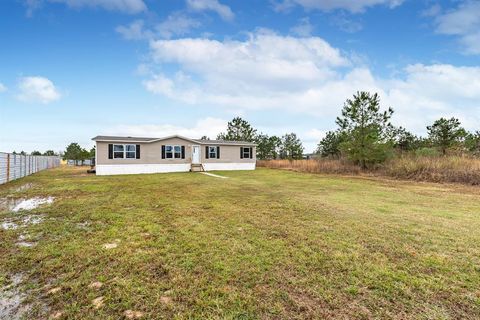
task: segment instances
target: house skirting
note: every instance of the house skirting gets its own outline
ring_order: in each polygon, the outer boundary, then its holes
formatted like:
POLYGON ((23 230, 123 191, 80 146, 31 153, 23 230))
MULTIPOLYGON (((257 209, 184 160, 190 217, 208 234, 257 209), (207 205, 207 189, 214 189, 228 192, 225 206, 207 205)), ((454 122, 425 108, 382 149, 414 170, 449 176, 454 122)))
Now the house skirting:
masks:
MULTIPOLYGON (((134 164, 96 165, 96 175, 111 175, 134 174, 166 173, 171 172, 189 172, 191 168, 191 163, 186 163, 184 164, 134 164)), ((204 171, 227 170, 255 170, 255 163, 203 163, 204 171)))
POLYGON ((96 175, 110 175, 133 174, 143 174, 156 173, 179 172, 188 172, 192 166, 188 163, 184 164, 129 164, 107 165, 96 165, 96 175))
POLYGON ((217 171, 236 170, 255 170, 255 166, 256 164, 257 163, 254 162, 250 163, 203 163, 204 170, 207 171, 217 171))

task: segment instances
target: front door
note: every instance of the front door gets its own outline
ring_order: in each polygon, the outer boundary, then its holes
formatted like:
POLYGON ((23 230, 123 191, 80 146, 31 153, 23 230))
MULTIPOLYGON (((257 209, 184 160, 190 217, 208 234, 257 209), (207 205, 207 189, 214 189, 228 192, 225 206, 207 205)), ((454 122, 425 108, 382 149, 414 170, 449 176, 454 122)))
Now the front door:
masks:
POLYGON ((192 147, 192 163, 195 164, 200 164, 200 146, 196 145, 195 145, 193 146, 192 147))

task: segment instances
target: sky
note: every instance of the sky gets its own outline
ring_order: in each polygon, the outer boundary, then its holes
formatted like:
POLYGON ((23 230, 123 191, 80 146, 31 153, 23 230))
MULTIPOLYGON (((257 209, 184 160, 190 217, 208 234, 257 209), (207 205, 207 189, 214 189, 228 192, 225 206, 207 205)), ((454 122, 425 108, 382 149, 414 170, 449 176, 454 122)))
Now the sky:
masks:
POLYGON ((458 117, 467 130, 480 130, 480 0, 248 0, 238 1, 216 0, 1 0, 0 5, 0 151, 64 150, 68 143, 77 142, 87 149, 93 146, 91 138, 97 135, 113 135, 159 137, 175 134, 196 138, 206 135, 212 138, 225 129, 228 121, 237 116, 246 119, 259 131, 273 136, 295 131, 304 144, 306 152, 311 152, 327 131, 335 129, 335 118, 340 114, 344 101, 360 90, 380 93, 382 108, 392 107, 395 111, 392 122, 417 134, 426 135, 426 126, 441 117, 458 117))

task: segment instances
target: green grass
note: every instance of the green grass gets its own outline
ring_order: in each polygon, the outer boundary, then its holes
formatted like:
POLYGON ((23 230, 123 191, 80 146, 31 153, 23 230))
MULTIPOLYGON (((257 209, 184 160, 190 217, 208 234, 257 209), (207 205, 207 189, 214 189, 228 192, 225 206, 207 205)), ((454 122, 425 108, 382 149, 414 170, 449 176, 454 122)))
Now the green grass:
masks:
MULTIPOLYGON (((98 177, 83 174, 85 169, 62 168, 43 172, 0 187, 0 197, 55 196, 54 204, 19 214, 44 214, 45 222, 15 230, 0 230, 0 275, 23 273, 28 294, 27 302, 38 304, 30 318, 61 311, 64 319, 121 319, 127 309, 142 311, 145 319, 308 319, 316 318, 357 319, 478 319, 480 315, 480 189, 471 187, 296 173, 283 170, 261 169, 251 172, 219 172, 230 179, 222 179, 190 173, 98 177), (20 248, 14 244, 18 235, 25 231, 39 241, 36 247, 20 248), (105 304, 94 310, 92 300, 103 295, 105 304), (13 192, 16 187, 33 182, 33 188, 20 192, 13 192), (102 245, 116 241, 119 247, 107 251, 102 245), (88 287, 95 280, 104 283, 100 290, 88 287), (61 292, 46 294, 51 287, 62 287, 61 292)), ((20 215, 0 211, 0 220, 20 215)), ((8 281, 0 276, 0 283, 8 281)))

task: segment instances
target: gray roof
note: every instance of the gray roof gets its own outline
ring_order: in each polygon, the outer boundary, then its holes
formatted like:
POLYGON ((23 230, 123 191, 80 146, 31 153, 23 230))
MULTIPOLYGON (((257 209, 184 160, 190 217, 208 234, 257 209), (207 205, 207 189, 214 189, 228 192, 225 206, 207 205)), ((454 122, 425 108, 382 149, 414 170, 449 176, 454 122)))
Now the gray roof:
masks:
POLYGON ((157 138, 138 137, 134 137, 128 136, 129 137, 113 136, 97 136, 93 138, 92 139, 92 140, 97 141, 123 141, 127 142, 131 141, 142 142, 148 142, 159 139, 157 138))
POLYGON ((202 144, 215 144, 234 145, 256 145, 256 144, 252 142, 242 141, 237 141, 219 140, 210 140, 192 139, 195 141, 202 144))
POLYGON ((170 136, 161 138, 134 137, 128 136, 127 137, 117 136, 97 136, 91 139, 95 141, 110 142, 138 142, 149 143, 168 139, 173 138, 178 138, 197 143, 205 145, 213 144, 214 145, 246 145, 255 146, 256 144, 251 142, 241 141, 214 140, 209 140, 193 139, 184 137, 177 135, 170 136))

